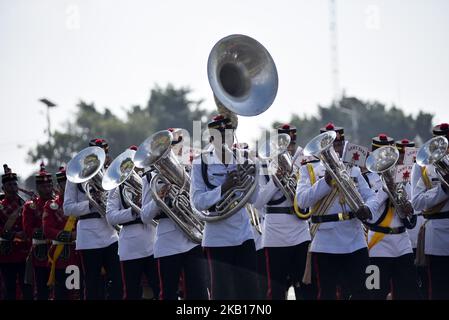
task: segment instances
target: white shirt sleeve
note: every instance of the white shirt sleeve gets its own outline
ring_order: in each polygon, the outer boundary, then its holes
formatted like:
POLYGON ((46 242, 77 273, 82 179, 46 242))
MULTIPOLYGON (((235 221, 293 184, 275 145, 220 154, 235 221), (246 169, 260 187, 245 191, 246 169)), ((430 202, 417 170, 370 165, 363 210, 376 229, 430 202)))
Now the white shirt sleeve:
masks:
POLYGON ((200 160, 196 159, 192 166, 191 179, 190 193, 191 201, 194 206, 197 210, 202 211, 206 210, 218 202, 221 198, 221 186, 217 186, 217 187, 210 191, 208 189, 203 179, 201 169, 201 165, 200 160))
POLYGON ((159 214, 161 210, 153 199, 151 195, 150 185, 148 182, 146 177, 143 177, 142 182, 143 180, 142 193, 142 202, 141 215, 141 219, 145 224, 149 224, 152 223, 153 219, 159 214))
POLYGON ((67 180, 66 184, 64 196, 64 202, 63 206, 64 210, 64 216, 81 216, 90 213, 91 211, 88 200, 80 201, 77 200, 77 195, 79 191, 78 189, 78 185, 71 182, 67 180))
POLYGON ((412 205, 415 210, 420 211, 426 210, 431 208, 448 199, 449 195, 445 193, 440 184, 437 185, 431 189, 427 189, 425 185, 422 176, 417 183, 412 189, 412 205))
POLYGON ((277 191, 278 189, 273 180, 270 176, 268 183, 264 174, 259 174, 258 180, 259 186, 259 193, 257 199, 254 203, 254 207, 259 210, 261 210, 272 198, 277 191))
POLYGON ((134 216, 133 216, 131 208, 125 209, 122 208, 120 196, 120 189, 117 187, 109 192, 107 200, 106 217, 107 221, 112 226, 121 224, 135 220, 134 216))
POLYGON ((299 180, 296 191, 297 201, 300 208, 308 208, 312 207, 320 200, 324 197, 331 192, 332 188, 327 184, 324 178, 318 179, 312 186, 310 179, 308 170, 307 165, 303 165, 301 168, 300 180, 299 180))

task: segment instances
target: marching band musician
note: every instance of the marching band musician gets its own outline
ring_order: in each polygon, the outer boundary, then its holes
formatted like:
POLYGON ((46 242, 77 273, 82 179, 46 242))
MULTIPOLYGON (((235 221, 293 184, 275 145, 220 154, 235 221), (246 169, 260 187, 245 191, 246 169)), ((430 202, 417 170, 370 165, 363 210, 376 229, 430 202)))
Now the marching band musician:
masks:
POLYGON ((74 295, 69 295, 69 291, 66 286, 66 280, 67 276, 65 270, 68 265, 81 266, 79 254, 75 249, 76 232, 74 230, 76 219, 75 217, 66 217, 63 212, 64 194, 66 179, 65 167, 60 167, 56 175, 56 179, 59 191, 58 195, 53 199, 47 201, 44 207, 43 222, 43 231, 46 238, 52 241, 48 256, 50 264, 50 276, 47 284, 54 287, 54 296, 55 300, 68 300, 69 298, 76 299, 74 295))
MULTIPOLYGON (((256 255, 254 237, 248 213, 245 207, 228 218, 217 221, 205 222, 202 244, 206 249, 211 279, 211 298, 215 300, 236 299, 257 299, 256 255)), ((237 171, 239 165, 235 155, 226 148, 222 142, 229 146, 233 146, 233 136, 235 128, 231 122, 230 118, 223 115, 217 115, 207 125, 211 132, 212 147, 193 161, 191 180, 191 200, 195 208, 201 211, 208 210, 210 214, 214 214, 214 206, 238 180, 237 171)), ((257 198, 258 192, 257 187, 248 203, 254 203, 257 198)))
MULTIPOLYGON (((416 278, 416 270, 414 266, 414 258, 410 240, 403 220, 399 217, 393 204, 386 193, 383 189, 380 175, 371 171, 368 175, 372 189, 377 193, 379 203, 382 203, 382 207, 378 215, 373 214, 373 219, 366 223, 369 230, 368 237, 368 247, 370 259, 370 263, 379 267, 380 275, 380 287, 372 290, 372 298, 378 300, 385 300, 390 291, 393 299, 397 300, 408 299, 419 299, 419 293, 416 278)), ((395 146, 394 139, 383 133, 372 139, 372 152, 383 146, 395 146)), ((403 165, 403 155, 404 147, 401 143, 400 146, 402 155, 396 165, 403 165)), ((402 209, 407 210, 409 215, 413 215, 413 209, 410 205, 402 209)), ((405 188, 408 198, 410 193, 410 185, 408 182, 405 188)), ((388 188, 393 191, 397 188, 393 185, 388 188)))
MULTIPOLYGON (((104 267, 108 277, 108 294, 107 298, 113 300, 118 300, 122 299, 123 293, 119 259, 118 254, 118 236, 116 230, 97 212, 92 208, 90 203, 81 184, 75 184, 67 181, 64 198, 64 215, 78 217, 76 233, 76 250, 80 251, 81 255, 84 277, 85 275, 86 297, 87 300, 100 300, 105 298, 101 294, 100 287, 102 283, 102 267, 104 267)), ((105 167, 110 160, 108 155, 109 147, 105 139, 94 139, 89 142, 89 146, 97 146, 103 148, 106 154, 105 167)))
MULTIPOLYGON (((179 226, 162 211, 152 197, 151 192, 151 181, 155 176, 155 172, 149 171, 143 179, 142 198, 142 207, 141 218, 144 223, 150 223, 154 220, 158 221, 154 246, 154 256, 157 260, 160 290, 159 297, 160 300, 178 300, 178 290, 181 276, 182 278, 182 291, 184 300, 208 300, 207 283, 207 269, 206 262, 202 248, 199 244, 192 241, 179 226)), ((159 197, 170 207, 173 205, 166 196, 171 186, 160 181, 156 187, 159 197)), ((174 153, 177 157, 182 155, 182 135, 179 138, 171 142, 172 150, 176 150, 174 153)), ((188 163, 183 165, 188 167, 188 163)))
POLYGON ((32 298, 31 288, 24 284, 25 262, 29 248, 25 233, 22 226, 22 207, 24 203, 18 193, 17 175, 4 163, 4 173, 2 176, 2 188, 5 197, 0 202, 0 269, 5 285, 6 292, 5 297, 6 300, 15 300, 17 296, 16 293, 16 282, 18 281, 22 294, 22 298, 28 300, 32 298))
MULTIPOLYGON (((255 205, 259 210, 264 208, 265 214, 265 219, 262 234, 262 245, 264 249, 264 253, 266 265, 266 275, 267 285, 266 298, 270 300, 285 300, 288 288, 287 279, 290 278, 294 286, 297 299, 311 298, 305 289, 306 285, 302 283, 306 260, 308 247, 311 239, 308 222, 300 219, 296 216, 292 201, 294 199, 288 199, 274 182, 267 173, 264 175, 260 175, 260 195, 255 205)), ((296 152, 296 127, 286 124, 277 128, 277 134, 287 133, 291 138, 288 152, 293 156, 296 152)), ((286 174, 278 169, 277 174, 286 174)))
POLYGON ((47 283, 49 275, 48 260, 47 256, 49 247, 48 244, 48 240, 45 236, 43 230, 43 216, 45 203, 54 198, 52 176, 46 171, 43 163, 41 163, 40 171, 35 177, 36 190, 38 194, 38 196, 26 202, 23 208, 22 217, 22 221, 24 230, 27 235, 28 239, 32 239, 32 247, 30 253, 31 254, 30 258, 32 263, 35 279, 34 283, 37 295, 37 300, 48 300, 49 296, 49 290, 47 286, 47 283))
MULTIPOLYGON (((336 299, 337 285, 341 280, 340 286, 344 294, 350 295, 352 299, 367 299, 368 295, 365 285, 365 271, 369 262, 367 246, 361 222, 371 218, 373 213, 380 209, 376 202, 376 196, 361 175, 360 168, 353 166, 349 173, 365 203, 355 212, 351 212, 330 174, 321 163, 315 163, 301 166, 300 178, 297 188, 297 200, 300 208, 313 208, 314 213, 311 218, 312 224, 319 224, 310 248, 314 264, 317 281, 318 293, 318 299, 336 299)), ((333 146, 338 156, 342 156, 344 144, 344 129, 329 123, 319 132, 335 131, 337 135, 333 146)))
MULTIPOLYGON (((412 202, 413 206, 416 211, 422 211, 423 217, 427 220, 423 226, 425 233, 423 238, 424 242, 424 252, 428 261, 429 281, 429 299, 439 300, 442 299, 449 299, 449 195, 449 191, 445 184, 440 181, 435 171, 435 165, 427 165, 418 170, 414 170, 412 179, 418 182, 412 186, 412 202), (416 175, 420 176, 417 179, 416 175)), ((433 135, 449 137, 449 124, 443 123, 433 128, 433 135)), ((445 181, 449 181, 449 174, 444 176, 445 181)))
MULTIPOLYGON (((409 235, 414 255, 414 263, 416 268, 417 280, 418 287, 420 291, 420 296, 423 300, 428 298, 429 281, 428 276, 428 269, 424 262, 420 261, 418 257, 418 251, 421 251, 424 256, 423 250, 419 250, 418 246, 419 242, 419 235, 422 228, 426 221, 423 216, 421 211, 417 211, 414 207, 415 214, 417 221, 415 227, 407 231, 409 235)), ((416 163, 416 159, 414 159, 413 164, 411 175, 410 184, 410 197, 411 199, 411 194, 418 181, 421 176, 421 167, 416 163)), ((401 146, 410 147, 415 147, 415 143, 406 139, 401 140, 403 141, 396 141, 396 145, 401 152, 399 142, 401 142, 401 146)), ((400 159, 403 158, 404 154, 402 151, 400 154, 400 159)))
MULTIPOLYGON (((123 192, 123 183, 109 192, 107 203, 107 211, 106 218, 110 225, 123 225, 119 234, 118 249, 118 253, 120 258, 125 292, 124 299, 133 300, 142 299, 142 291, 141 280, 143 275, 145 275, 153 292, 154 298, 157 298, 159 294, 159 285, 157 275, 157 266, 153 254, 153 250, 155 230, 153 225, 144 223, 137 212, 136 212, 124 201, 123 192)), ((131 146, 130 150, 137 150, 137 146, 131 146)))

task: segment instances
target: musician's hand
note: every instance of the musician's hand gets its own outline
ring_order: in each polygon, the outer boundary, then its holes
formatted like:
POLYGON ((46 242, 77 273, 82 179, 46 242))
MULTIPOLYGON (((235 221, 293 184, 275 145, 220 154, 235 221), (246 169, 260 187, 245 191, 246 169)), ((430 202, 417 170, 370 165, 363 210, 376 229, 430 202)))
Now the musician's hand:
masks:
POLYGON ((238 175, 237 171, 233 171, 229 173, 225 181, 221 186, 221 195, 223 195, 230 189, 235 185, 238 183, 238 175))
POLYGON ((329 186, 331 186, 332 178, 331 174, 326 170, 325 173, 324 177, 326 182, 329 186))
POLYGON ((170 190, 170 187, 172 187, 168 184, 164 184, 161 188, 158 193, 158 195, 161 199, 165 199, 165 198, 168 194, 170 190))
POLYGON ((276 176, 280 179, 281 178, 284 176, 284 171, 280 168, 282 167, 278 167, 276 172, 276 176))
POLYGON ((372 218, 372 214, 369 208, 365 205, 363 205, 355 212, 355 216, 360 220, 362 221, 369 220, 372 218))

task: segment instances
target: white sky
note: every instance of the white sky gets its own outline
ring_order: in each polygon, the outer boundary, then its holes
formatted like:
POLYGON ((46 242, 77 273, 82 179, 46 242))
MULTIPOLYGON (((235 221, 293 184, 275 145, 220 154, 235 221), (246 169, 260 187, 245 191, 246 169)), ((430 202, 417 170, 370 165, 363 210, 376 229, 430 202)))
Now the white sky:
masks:
MULTIPOLYGON (((257 0, 197 1, 167 0, 161 1, 113 0, 0 0, 0 103, 2 123, 0 127, 0 162, 7 163, 23 177, 39 166, 25 162, 27 150, 38 142, 46 142, 45 106, 36 100, 45 96, 60 106, 50 111, 54 128, 62 129, 65 121, 72 118, 78 100, 83 99, 100 107, 109 107, 115 114, 124 115, 123 110, 134 104, 146 105, 153 84, 165 85, 170 82, 177 86, 190 86, 194 91, 192 98, 207 98, 203 106, 213 110, 214 106, 206 72, 207 57, 214 43, 228 34, 241 33, 254 37, 267 48, 275 60, 279 75, 278 95, 272 107, 262 115, 251 118, 240 117, 238 136, 240 141, 252 139, 258 135, 260 126, 268 126, 273 120, 288 120, 291 113, 315 114, 317 104, 329 104, 333 95, 330 63, 329 0, 257 0)), ((449 0, 337 0, 337 9, 340 85, 350 95, 369 100, 376 99, 389 105, 393 103, 414 114, 420 109, 436 114, 436 122, 449 120, 449 0)))

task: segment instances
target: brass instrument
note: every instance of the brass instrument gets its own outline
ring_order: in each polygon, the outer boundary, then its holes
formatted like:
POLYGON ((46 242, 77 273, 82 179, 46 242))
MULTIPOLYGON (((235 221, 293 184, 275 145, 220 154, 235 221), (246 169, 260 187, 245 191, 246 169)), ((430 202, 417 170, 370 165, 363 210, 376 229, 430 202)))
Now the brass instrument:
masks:
POLYGON ((253 205, 247 203, 246 208, 250 218, 250 221, 252 225, 259 234, 262 234, 262 229, 260 217, 258 211, 253 205))
POLYGON ((18 194, 19 198, 23 200, 25 202, 29 200, 35 199, 39 196, 33 191, 27 190, 22 188, 18 188, 18 191, 22 193, 27 197, 25 198, 23 197, 18 194))
MULTIPOLYGON (((256 40, 247 36, 238 34, 228 36, 218 41, 212 49, 209 55, 207 67, 208 71, 208 80, 214 95, 218 110, 230 118, 234 128, 237 128, 237 115, 248 116, 255 116, 267 110, 271 105, 276 97, 278 86, 278 77, 275 64, 269 52, 256 40)), ((256 188, 258 172, 258 167, 252 163, 237 164, 237 182, 235 186, 227 191, 215 205, 215 211, 213 215, 197 211, 201 219, 209 222, 223 220, 233 215, 246 205, 256 188)), ((230 154, 234 152, 223 142, 222 150, 230 154)))
POLYGON ((356 212, 364 203, 363 199, 357 189, 352 179, 348 173, 345 166, 333 148, 333 143, 336 137, 336 133, 333 131, 328 131, 323 133, 322 133, 311 140, 306 146, 304 150, 304 155, 314 156, 318 158, 332 177, 336 184, 339 190, 344 196, 346 202, 352 211, 352 212, 356 212))
POLYGON ((399 159, 399 151, 394 146, 384 146, 377 149, 369 155, 366 161, 366 168, 371 172, 379 174, 383 185, 383 189, 387 194, 391 202, 395 209, 395 211, 408 229, 412 229, 416 223, 416 216, 412 217, 414 211, 410 201, 408 200, 406 191, 403 183, 395 183, 394 175, 395 173, 394 169, 399 159))
MULTIPOLYGON (((114 159, 106 171, 102 181, 102 189, 109 191, 123 184, 123 187, 121 191, 125 204, 129 206, 135 214, 140 216, 141 211, 142 187, 142 178, 135 172, 135 165, 133 160, 136 152, 135 150, 128 149, 114 159)), ((152 224, 157 227, 157 222, 153 220, 152 224)))
POLYGON ((102 187, 102 181, 104 173, 105 153, 103 149, 95 146, 91 146, 84 149, 71 159, 67 166, 67 180, 73 183, 81 184, 84 191, 92 207, 103 217, 106 215, 107 193, 102 187))
POLYGON ((258 152, 260 160, 268 162, 271 167, 269 172, 273 172, 271 176, 275 184, 281 191, 286 198, 294 205, 297 216, 302 219, 306 219, 310 216, 309 212, 305 213, 301 212, 296 203, 297 169, 295 167, 291 156, 287 149, 290 143, 291 137, 287 133, 277 134, 271 137, 270 146, 270 152, 265 151, 263 145, 258 152), (276 173, 278 168, 280 168, 282 173, 279 177, 276 173))
POLYGON ((173 134, 167 130, 163 130, 155 133, 144 141, 139 147, 134 157, 134 164, 140 168, 145 168, 154 167, 158 172, 155 177, 151 179, 150 188, 152 198, 167 216, 180 227, 183 232, 195 243, 201 243, 204 226, 203 222, 199 220, 191 207, 190 200, 190 178, 183 166, 178 161, 172 151, 171 144, 173 140, 173 134), (157 191, 156 187, 160 181, 170 186, 166 199, 161 199, 157 191), (166 202, 171 203, 170 207, 166 202))
POLYGON ((419 150, 416 157, 416 163, 421 166, 431 165, 435 166, 435 171, 438 177, 442 184, 449 188, 449 181, 443 178, 449 174, 449 156, 447 152, 448 146, 448 139, 443 136, 436 136, 425 143, 419 150))

